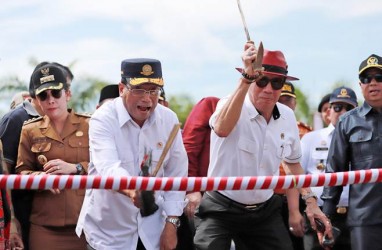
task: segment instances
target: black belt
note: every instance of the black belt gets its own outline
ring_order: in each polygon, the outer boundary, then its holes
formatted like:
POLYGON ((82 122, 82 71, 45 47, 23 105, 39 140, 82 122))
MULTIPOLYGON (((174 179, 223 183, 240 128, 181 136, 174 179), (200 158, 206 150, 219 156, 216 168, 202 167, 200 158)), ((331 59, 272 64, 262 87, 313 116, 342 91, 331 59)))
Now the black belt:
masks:
POLYGON ((235 201, 231 199, 217 191, 209 191, 204 194, 206 194, 221 203, 230 207, 235 207, 246 210, 256 210, 258 209, 268 202, 270 199, 266 201, 261 203, 253 204, 247 205, 249 204, 243 204, 235 201))

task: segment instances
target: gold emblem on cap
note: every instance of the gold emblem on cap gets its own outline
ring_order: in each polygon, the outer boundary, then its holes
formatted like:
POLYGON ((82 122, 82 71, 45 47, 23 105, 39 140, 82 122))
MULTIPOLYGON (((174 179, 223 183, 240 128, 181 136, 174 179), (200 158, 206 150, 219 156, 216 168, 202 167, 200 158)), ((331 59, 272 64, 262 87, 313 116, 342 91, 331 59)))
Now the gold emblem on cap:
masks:
POLYGON ((48 160, 47 160, 46 156, 42 155, 39 155, 37 158, 39 163, 42 165, 45 165, 46 164, 48 160))
POLYGON ((151 65, 147 64, 142 67, 142 71, 141 74, 147 76, 149 76, 155 73, 152 71, 152 69, 151 65))
POLYGON ((378 59, 375 57, 371 57, 367 60, 367 64, 370 65, 378 65, 378 59))
POLYGON ((292 89, 290 85, 284 84, 282 90, 283 91, 293 92, 292 91, 292 89))
POLYGON ((344 88, 342 88, 340 92, 340 93, 341 94, 336 97, 345 98, 350 98, 350 96, 348 94, 347 90, 344 88))
POLYGON ((41 72, 44 76, 48 76, 49 74, 49 68, 43 68, 42 70, 41 68, 41 72))
POLYGON ((81 131, 77 131, 75 135, 78 137, 84 136, 82 135, 85 134, 81 131))

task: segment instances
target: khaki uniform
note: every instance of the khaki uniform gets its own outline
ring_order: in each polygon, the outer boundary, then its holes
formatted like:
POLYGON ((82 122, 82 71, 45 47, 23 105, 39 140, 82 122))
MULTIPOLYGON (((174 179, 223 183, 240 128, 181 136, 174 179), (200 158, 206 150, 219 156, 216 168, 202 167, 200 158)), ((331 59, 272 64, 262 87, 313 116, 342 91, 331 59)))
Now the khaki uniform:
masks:
MULTIPOLYGON (((56 132, 47 116, 33 119, 24 123, 22 130, 19 147, 19 151, 16 169, 16 173, 29 174, 43 174, 43 166, 45 162, 40 159, 44 159, 48 161, 56 159, 60 159, 66 162, 75 164, 80 163, 85 170, 86 175, 89 159, 89 138, 88 134, 89 126, 89 115, 76 114, 71 110, 61 134, 60 135, 56 132)), ((85 190, 68 190, 61 190, 61 194, 54 194, 49 190, 40 190, 35 192, 30 220, 32 224, 44 226, 64 227, 76 224, 82 206, 85 190)))

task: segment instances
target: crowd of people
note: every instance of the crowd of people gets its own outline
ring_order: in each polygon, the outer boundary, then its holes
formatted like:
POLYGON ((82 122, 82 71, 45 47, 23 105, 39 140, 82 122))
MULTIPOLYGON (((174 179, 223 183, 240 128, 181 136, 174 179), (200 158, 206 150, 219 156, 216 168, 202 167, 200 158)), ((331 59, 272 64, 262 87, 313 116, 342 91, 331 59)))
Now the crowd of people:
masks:
MULTIPOLYGON (((316 130, 304 123, 296 120, 294 112, 298 101, 293 82, 299 79, 288 74, 288 64, 282 51, 263 50, 262 68, 254 68, 252 63, 258 59, 258 51, 252 42, 244 45, 239 80, 231 95, 224 97, 206 96, 194 106, 181 131, 177 116, 166 99, 160 60, 145 58, 132 58, 121 61, 121 79, 118 84, 108 85, 101 90, 99 101, 93 114, 77 113, 67 105, 71 97, 71 85, 74 77, 69 68, 56 62, 41 62, 31 73, 28 93, 20 93, 12 98, 10 111, 2 117, 0 124, 0 173, 28 175, 87 175, 120 176, 185 177, 267 176, 331 173, 378 168, 382 165, 381 147, 382 121, 382 58, 374 53, 361 62, 359 69, 359 83, 365 102, 360 106, 354 90, 346 86, 340 86, 324 96, 318 106, 324 128, 316 130)), ((184 249, 217 250, 234 248, 238 250, 259 249, 311 250, 318 249, 381 249, 382 215, 379 211, 382 201, 379 194, 382 190, 382 183, 363 184, 341 186, 309 187, 288 189, 184 191, 104 190, 99 189, 1 190, 0 201, 0 249, 62 250, 155 250, 184 249)))

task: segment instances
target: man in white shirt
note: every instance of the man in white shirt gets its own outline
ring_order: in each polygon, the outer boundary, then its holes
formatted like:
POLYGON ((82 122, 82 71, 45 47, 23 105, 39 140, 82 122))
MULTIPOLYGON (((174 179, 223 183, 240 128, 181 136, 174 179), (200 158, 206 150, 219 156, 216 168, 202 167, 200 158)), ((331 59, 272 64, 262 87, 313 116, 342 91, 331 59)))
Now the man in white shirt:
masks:
MULTIPOLYGON (((264 50, 264 56, 262 62, 263 72, 255 71, 252 66, 257 57, 257 51, 253 43, 246 43, 242 57, 244 68, 240 70, 243 76, 240 80, 238 86, 232 95, 219 101, 215 112, 210 119, 210 124, 212 128, 211 139, 210 163, 208 171, 208 177, 225 176, 268 176, 279 175, 279 165, 283 159, 293 174, 302 174, 303 170, 299 163, 301 152, 300 142, 296 119, 292 110, 283 104, 277 103, 285 80, 296 80, 298 79, 287 75, 287 65, 282 51, 272 51, 264 50)), ((201 220, 197 227, 194 242, 198 250, 228 249, 232 239, 235 243, 236 249, 292 249, 292 244, 286 228, 284 227, 281 212, 282 199, 273 193, 273 189, 267 190, 226 190, 206 192, 196 214, 201 220)), ((332 237, 330 222, 318 207, 315 196, 309 188, 302 188, 300 191, 307 205, 307 213, 315 227, 314 216, 324 222, 327 227, 325 233, 328 237, 332 237)))
MULTIPOLYGON (((89 167, 89 175, 116 176, 140 176, 144 171, 143 166, 149 166, 148 172, 151 173, 157 164, 173 126, 179 122, 175 113, 162 105, 158 105, 158 99, 163 82, 161 64, 157 59, 125 59, 121 64, 121 75, 122 79, 119 85, 120 97, 106 103, 96 110, 90 121, 89 135, 91 159, 92 163, 89 167)), ((177 242, 177 229, 179 225, 178 217, 182 214, 185 204, 185 192, 175 191, 155 191, 155 200, 151 205, 157 205, 158 209, 151 214, 143 213, 147 210, 142 207, 141 192, 134 190, 88 190, 76 229, 78 236, 84 231, 89 249, 105 250, 166 249, 175 249, 177 242)), ((187 177, 187 156, 179 130, 174 141, 168 152, 156 177, 187 177)))
MULTIPOLYGON (((358 106, 356 94, 351 88, 344 87, 337 88, 331 93, 329 103, 329 118, 331 122, 328 127, 308 133, 301 139, 302 155, 301 164, 304 169, 306 174, 318 174, 325 173, 326 162, 328 156, 329 148, 334 130, 340 116, 344 113, 358 106)), ((348 197, 349 185, 345 185, 337 208, 337 212, 335 216, 331 218, 333 224, 341 230, 341 234, 335 244, 333 249, 349 249, 351 248, 350 244, 349 231, 346 226, 346 222, 348 202, 348 197)), ((304 238, 304 246, 305 250, 323 249, 319 245, 316 234, 308 226, 304 238)), ((320 197, 323 192, 323 187, 312 187, 312 190, 320 197)), ((319 206, 323 206, 323 201, 319 198, 317 201, 319 206)))

